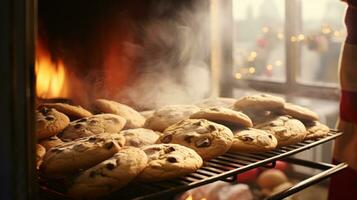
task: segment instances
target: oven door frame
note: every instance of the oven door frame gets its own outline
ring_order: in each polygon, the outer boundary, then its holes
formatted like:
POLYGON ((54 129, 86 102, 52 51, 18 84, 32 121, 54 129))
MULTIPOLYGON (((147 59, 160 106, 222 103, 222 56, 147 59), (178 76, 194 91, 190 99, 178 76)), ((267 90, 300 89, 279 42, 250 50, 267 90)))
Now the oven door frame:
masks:
POLYGON ((0 98, 1 116, 0 155, 1 160, 0 171, 0 184, 1 186, 0 199, 35 199, 38 197, 37 192, 38 185, 36 180, 35 157, 35 148, 36 140, 34 132, 34 122, 33 124, 35 87, 34 64, 34 48, 36 20, 36 0, 4 0, 0 2, 0 36, 1 40, 0 45, 0 90, 2 97, 0 98))

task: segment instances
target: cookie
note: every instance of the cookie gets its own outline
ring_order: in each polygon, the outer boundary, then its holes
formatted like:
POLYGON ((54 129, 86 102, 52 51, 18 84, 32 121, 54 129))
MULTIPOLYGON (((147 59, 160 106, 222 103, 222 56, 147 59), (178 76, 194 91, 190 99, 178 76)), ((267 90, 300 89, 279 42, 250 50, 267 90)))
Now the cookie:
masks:
POLYGON ((305 139, 314 139, 326 136, 329 132, 330 131, 329 127, 325 125, 318 121, 313 121, 311 122, 306 122, 304 123, 307 130, 307 134, 305 139))
POLYGON ((53 147, 63 144, 64 142, 56 136, 51 136, 51 137, 40 140, 39 143, 47 150, 48 150, 53 147))
POLYGON ((85 109, 79 106, 75 106, 63 103, 45 103, 39 106, 41 107, 53 108, 67 115, 71 120, 75 120, 80 118, 87 117, 92 115, 92 113, 85 109))
POLYGON ((148 111, 144 111, 140 112, 141 115, 146 119, 147 119, 153 116, 153 115, 155 111, 156 110, 146 110, 148 111))
POLYGON ((110 158, 82 172, 81 172, 79 176, 75 178, 71 186, 68 190, 68 195, 73 198, 78 199, 92 199, 107 195, 120 188, 125 186, 132 180, 146 167, 147 163, 147 157, 145 153, 138 148, 132 147, 123 147, 119 152, 114 155, 110 158))
POLYGON ((36 144, 36 168, 39 169, 39 167, 41 164, 43 160, 44 155, 45 157, 46 150, 42 145, 38 144, 36 144))
POLYGON ((186 175, 195 171, 201 167, 203 163, 202 158, 193 150, 189 148, 176 144, 157 144, 143 147, 141 148, 146 154, 148 158, 148 164, 144 169, 139 175, 137 179, 140 181, 157 181, 169 179, 186 175))
POLYGON ((43 160, 43 162, 40 168, 44 175, 48 177, 55 178, 64 177, 69 174, 71 174, 78 171, 87 169, 109 158, 115 154, 123 146, 125 142, 125 138, 121 135, 117 134, 99 134, 101 135, 96 135, 82 138, 69 142, 57 146, 50 149, 46 154, 43 160))
POLYGON ((239 130, 233 133, 234 134, 233 141, 230 151, 241 152, 259 152, 268 151, 276 148, 276 147, 278 143, 276 137, 272 134, 262 130, 251 128, 247 128, 245 129, 239 130))
POLYGON ((126 119, 127 122, 125 126, 126 129, 138 128, 143 127, 146 119, 138 112, 132 108, 126 105, 113 101, 102 99, 97 99, 94 103, 94 105, 100 112, 105 113, 109 113, 118 115, 126 119))
POLYGON ((265 94, 255 94, 257 95, 246 96, 241 98, 236 101, 234 105, 234 109, 243 111, 246 110, 278 110, 283 108, 284 106, 285 100, 282 98, 271 95, 265 94))
POLYGON ((121 131, 119 134, 123 135, 125 138, 125 146, 129 146, 138 147, 146 146, 148 145, 155 144, 161 134, 161 133, 153 131, 153 130, 142 128, 138 128, 136 129, 129 129, 121 131))
POLYGON ((297 105, 289 103, 285 103, 284 106, 284 107, 281 111, 282 115, 283 114, 289 115, 297 119, 305 121, 315 121, 319 119, 318 115, 314 112, 307 108, 297 105))
POLYGON ((233 106, 236 101, 236 99, 232 98, 219 97, 215 98, 211 98, 202 100, 199 102, 194 105, 196 105, 201 108, 219 107, 232 108, 233 108, 233 106))
POLYGON ((273 119, 263 123, 255 126, 254 128, 255 128, 267 131, 267 132, 272 134, 277 138, 278 142, 278 146, 283 146, 300 142, 300 141, 304 140, 305 137, 307 133, 306 129, 303 123, 298 120, 291 117, 292 116, 285 115, 284 116, 280 116, 276 117, 273 119))
POLYGON ((67 127, 69 123, 70 122, 68 117, 64 114, 52 108, 50 108, 42 107, 41 109, 37 110, 36 111, 35 117, 36 121, 36 134, 38 139, 42 139, 45 138, 50 137, 59 133, 67 127))
POLYGON ((152 117, 148 118, 145 124, 145 127, 153 130, 161 132, 171 125, 184 119, 188 119, 190 115, 200 110, 197 106, 191 105, 167 105, 169 106, 164 106, 160 108, 156 109, 152 117))
POLYGON ((205 108, 195 113, 194 113, 189 117, 192 119, 206 119, 215 122, 223 124, 227 124, 226 123, 244 127, 250 127, 254 126, 251 120, 248 116, 241 112, 233 110, 228 108, 220 107, 211 107, 209 108, 205 108))
POLYGON ((162 143, 174 143, 182 145, 190 148, 195 150, 204 160, 207 160, 223 154, 230 149, 231 145, 232 145, 233 135, 230 129, 222 125, 209 121, 205 119, 186 119, 174 124, 166 129, 163 134, 158 141, 162 143))
POLYGON ((124 125, 125 125, 126 121, 123 117, 117 115, 111 114, 99 114, 97 115, 93 115, 89 117, 79 119, 71 122, 68 126, 62 133, 58 135, 62 140, 72 140, 77 139, 83 137, 94 135, 105 133, 116 133, 123 129, 124 125))

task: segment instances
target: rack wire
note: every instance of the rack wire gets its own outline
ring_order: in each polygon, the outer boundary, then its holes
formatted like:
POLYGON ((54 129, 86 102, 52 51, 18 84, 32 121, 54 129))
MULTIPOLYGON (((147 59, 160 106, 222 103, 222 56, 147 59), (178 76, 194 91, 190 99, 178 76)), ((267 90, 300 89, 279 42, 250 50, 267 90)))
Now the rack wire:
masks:
MULTIPOLYGON (((137 200, 156 199, 171 199, 177 194, 199 186, 220 180, 229 181, 235 181, 236 175, 258 167, 274 167, 277 160, 285 159, 288 161, 314 168, 325 170, 321 175, 311 177, 308 182, 303 182, 303 184, 295 186, 281 194, 280 193, 270 198, 271 199, 281 199, 305 188, 313 183, 324 179, 348 166, 344 163, 339 165, 324 164, 289 158, 288 157, 316 146, 332 140, 341 135, 342 133, 332 129, 327 136, 314 140, 308 140, 295 144, 279 148, 268 152, 258 153, 234 153, 230 152, 205 162, 203 166, 195 172, 183 177, 175 179, 163 181, 144 184, 135 183, 123 188, 107 197, 104 199, 133 199, 137 200)), ((43 189, 48 191, 53 189, 45 187, 43 189)), ((55 191, 57 195, 61 193, 55 191)))

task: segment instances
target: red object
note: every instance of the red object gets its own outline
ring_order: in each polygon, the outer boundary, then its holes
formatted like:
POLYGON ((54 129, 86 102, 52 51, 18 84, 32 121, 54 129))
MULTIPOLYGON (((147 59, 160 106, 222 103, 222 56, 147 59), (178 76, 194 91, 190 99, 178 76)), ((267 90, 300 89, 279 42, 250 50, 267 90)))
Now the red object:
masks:
POLYGON ((250 170, 243 173, 237 175, 237 182, 242 183, 247 183, 255 181, 257 179, 259 172, 258 168, 256 168, 251 170, 250 170))

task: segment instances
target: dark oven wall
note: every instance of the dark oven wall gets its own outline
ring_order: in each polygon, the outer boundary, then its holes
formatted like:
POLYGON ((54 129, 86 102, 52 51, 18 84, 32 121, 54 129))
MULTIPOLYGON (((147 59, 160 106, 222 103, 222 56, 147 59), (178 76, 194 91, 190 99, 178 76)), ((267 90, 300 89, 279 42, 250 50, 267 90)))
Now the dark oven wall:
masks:
POLYGON ((96 98, 109 98, 132 105, 139 109, 145 109, 170 103, 188 103, 203 98, 209 94, 209 54, 210 50, 209 41, 209 4, 208 0, 184 1, 167 0, 101 1, 71 1, 67 0, 55 1, 39 0, 38 5, 39 22, 37 43, 48 50, 53 60, 63 60, 71 80, 69 98, 78 104, 88 106, 90 101, 96 98), (82 93, 72 92, 78 90, 82 93))

